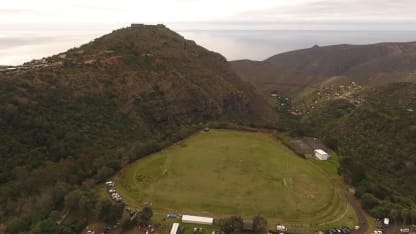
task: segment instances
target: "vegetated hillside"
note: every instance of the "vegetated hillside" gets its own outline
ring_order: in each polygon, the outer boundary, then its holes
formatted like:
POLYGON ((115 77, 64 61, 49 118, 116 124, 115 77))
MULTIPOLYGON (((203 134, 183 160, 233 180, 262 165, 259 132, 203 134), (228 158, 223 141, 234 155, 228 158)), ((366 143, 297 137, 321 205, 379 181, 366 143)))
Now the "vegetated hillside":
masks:
MULTIPOLYGON (((106 215, 106 211, 100 210, 103 206, 88 190, 97 182, 103 181, 125 164, 174 142, 210 123, 227 123, 248 125, 271 126, 277 118, 261 96, 254 92, 252 86, 242 81, 229 67, 228 63, 221 55, 208 51, 161 25, 155 26, 135 25, 131 27, 114 31, 87 44, 52 57, 27 71, 21 71, 0 75, 0 184, 0 221, 8 225, 7 232, 16 233, 29 229, 42 233, 42 227, 54 226, 58 216, 53 210, 71 210, 90 217, 100 212, 106 215)), ((75 233, 80 224, 70 228, 75 233)))
POLYGON ((395 83, 373 89, 361 95, 366 95, 364 103, 356 107, 347 102, 339 100, 333 101, 312 112, 303 118, 303 124, 315 131, 308 133, 322 136, 330 146, 337 149, 343 157, 341 171, 346 177, 357 189, 357 195, 361 200, 364 206, 372 214, 379 217, 388 216, 397 216, 397 211, 408 209, 416 204, 416 189, 414 185, 416 177, 416 85, 411 83, 395 83))
POLYGON ((280 93, 284 95, 288 95, 299 92, 307 87, 313 86, 317 86, 318 80, 312 76, 293 69, 268 62, 245 60, 238 60, 230 62, 233 68, 240 76, 251 83, 263 93, 280 93))
POLYGON ((416 81, 416 42, 410 42, 408 43, 383 43, 368 45, 346 45, 348 44, 319 47, 315 46, 311 48, 293 51, 275 55, 262 62, 253 62, 245 61, 242 65, 241 61, 237 61, 231 62, 236 72, 245 77, 261 90, 268 91, 264 89, 264 84, 273 84, 280 93, 296 96, 301 88, 305 86, 314 88, 322 86, 345 84, 354 81, 361 85, 370 86, 375 86, 395 82, 412 82, 416 81), (295 83, 298 89, 287 89, 287 84, 292 84, 295 83), (291 71, 289 75, 287 71, 291 71))

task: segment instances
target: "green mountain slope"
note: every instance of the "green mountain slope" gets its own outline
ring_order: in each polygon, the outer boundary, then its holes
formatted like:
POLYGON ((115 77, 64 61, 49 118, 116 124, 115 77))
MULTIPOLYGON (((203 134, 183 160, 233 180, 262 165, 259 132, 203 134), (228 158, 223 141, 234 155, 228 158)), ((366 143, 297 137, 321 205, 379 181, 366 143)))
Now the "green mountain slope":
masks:
MULTIPOLYGON (((96 183, 105 179, 127 163, 172 143, 210 123, 225 123, 262 126, 273 125, 277 117, 260 95, 255 92, 250 84, 241 80, 229 67, 228 63, 222 56, 201 47, 161 25, 155 26, 135 25, 128 28, 117 30, 80 47, 46 59, 49 66, 6 74, 0 74, 0 158, 0 221, 9 224, 9 232, 20 231, 35 227, 37 223, 49 217, 52 210, 67 207, 66 196, 70 191, 79 188, 88 189, 96 183)), ((81 214, 89 216, 94 209, 80 209, 81 214)))
POLYGON ((357 189, 357 196, 361 198, 363 204, 373 215, 381 217, 390 215, 391 210, 407 209, 414 206, 416 202, 416 190, 414 184, 416 173, 416 85, 411 83, 395 83, 365 91, 360 95, 365 96, 365 102, 356 107, 345 101, 340 100, 330 101, 303 117, 303 124, 313 131, 309 133, 321 136, 331 147, 335 148, 343 156, 341 171, 345 176, 357 189))
POLYGON ((243 79, 248 81, 254 85, 260 92, 269 94, 276 92, 285 95, 289 95, 300 92, 307 87, 319 87, 319 80, 312 76, 304 73, 300 71, 296 71, 285 66, 282 66, 268 62, 245 60, 231 61, 230 63, 232 67, 243 79))

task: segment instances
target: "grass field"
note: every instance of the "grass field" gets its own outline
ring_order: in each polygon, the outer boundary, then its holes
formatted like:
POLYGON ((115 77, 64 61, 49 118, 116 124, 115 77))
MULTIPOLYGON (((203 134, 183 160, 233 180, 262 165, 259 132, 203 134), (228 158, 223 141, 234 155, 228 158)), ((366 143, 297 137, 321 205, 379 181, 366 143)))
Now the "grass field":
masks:
POLYGON ((300 228, 314 226, 354 225, 355 219, 354 214, 342 194, 342 190, 334 180, 334 168, 336 163, 320 163, 300 158, 278 141, 265 134, 226 130, 212 130, 208 132, 201 132, 183 141, 160 152, 137 161, 121 171, 115 179, 118 191, 129 206, 139 206, 144 202, 151 202, 156 212, 162 215, 173 211, 201 215, 211 215, 215 217, 220 217, 230 215, 240 215, 244 217, 252 217, 259 214, 265 216, 271 224, 279 222, 296 225, 300 228))

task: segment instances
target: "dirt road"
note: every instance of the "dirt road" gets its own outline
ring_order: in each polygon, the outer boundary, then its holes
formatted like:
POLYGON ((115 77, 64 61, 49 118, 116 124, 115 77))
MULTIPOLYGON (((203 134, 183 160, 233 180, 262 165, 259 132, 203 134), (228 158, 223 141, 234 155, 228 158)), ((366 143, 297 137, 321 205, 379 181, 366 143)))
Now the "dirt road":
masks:
POLYGON ((359 234, 364 234, 368 231, 369 227, 369 225, 365 216, 365 214, 362 208, 360 203, 354 195, 350 192, 346 190, 345 189, 344 194, 347 200, 351 206, 354 210, 356 214, 358 220, 358 224, 360 227, 360 229, 358 230, 353 231, 352 233, 359 234))

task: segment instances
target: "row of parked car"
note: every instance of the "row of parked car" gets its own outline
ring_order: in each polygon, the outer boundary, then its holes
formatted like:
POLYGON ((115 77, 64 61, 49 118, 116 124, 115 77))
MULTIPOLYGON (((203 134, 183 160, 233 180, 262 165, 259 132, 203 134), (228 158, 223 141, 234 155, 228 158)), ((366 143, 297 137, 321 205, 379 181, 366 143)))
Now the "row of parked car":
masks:
POLYGON ((352 230, 350 228, 346 227, 342 227, 338 228, 335 228, 325 231, 325 234, 350 234, 352 230))
POLYGON ((115 185, 113 181, 109 181, 105 182, 108 191, 113 200, 117 202, 121 202, 123 201, 121 197, 117 192, 115 188, 115 185))

